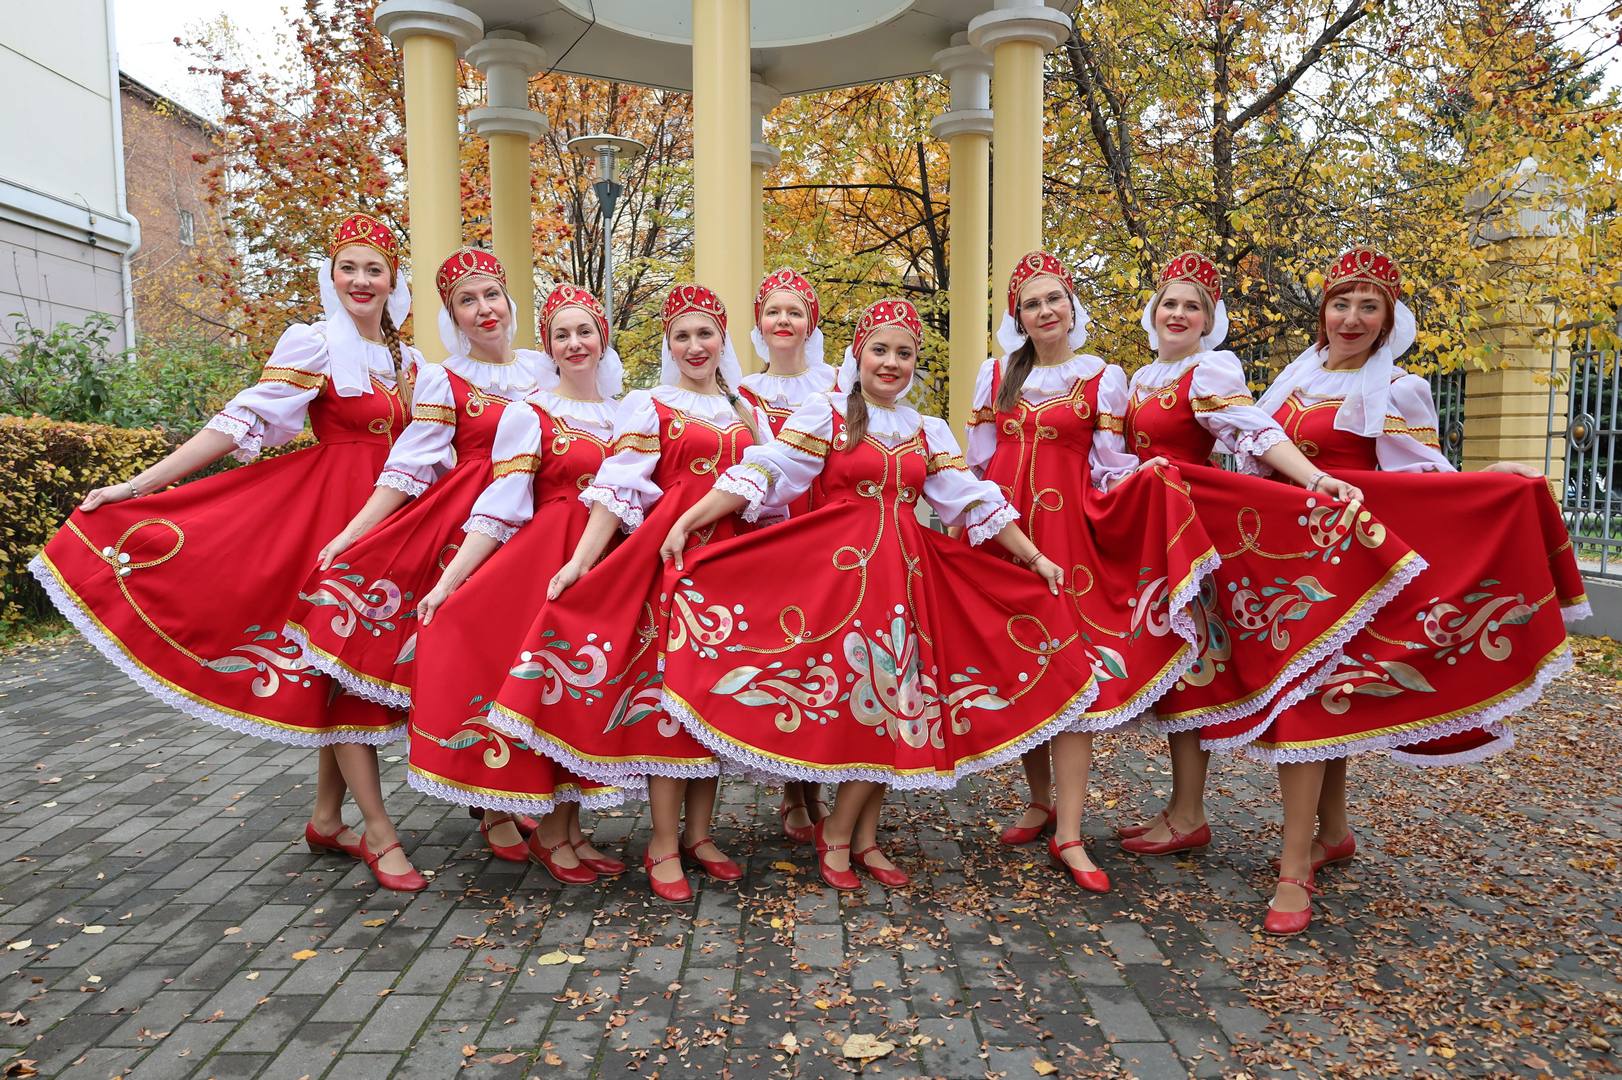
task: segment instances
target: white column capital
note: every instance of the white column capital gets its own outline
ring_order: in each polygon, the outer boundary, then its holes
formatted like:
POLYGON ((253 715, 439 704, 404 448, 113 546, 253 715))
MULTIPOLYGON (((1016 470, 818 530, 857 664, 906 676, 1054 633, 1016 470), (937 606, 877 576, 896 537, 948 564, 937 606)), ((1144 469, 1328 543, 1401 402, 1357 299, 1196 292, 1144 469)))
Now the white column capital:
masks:
MULTIPOLYGON (((529 78, 546 66, 547 57, 544 49, 513 31, 494 31, 467 49, 467 59, 486 76, 486 108, 474 112, 488 115, 529 112, 529 78)), ((542 126, 539 133, 531 136, 532 141, 546 130, 546 121, 535 114, 542 126)))
POLYGON ((999 0, 999 6, 974 18, 968 26, 968 39, 974 45, 991 53, 998 45, 1010 42, 1029 42, 1039 45, 1046 53, 1070 36, 1071 18, 1056 10, 1047 7, 1038 0, 999 0))
POLYGON ((523 134, 531 144, 538 140, 550 130, 549 121, 542 113, 526 108, 512 108, 497 106, 488 106, 470 110, 467 117, 469 127, 479 136, 486 139, 498 134, 523 134))
POLYGON ((993 130, 993 112, 989 109, 974 109, 972 110, 952 110, 935 117, 931 122, 931 130, 936 138, 950 142, 955 136, 972 134, 989 137, 993 130))
POLYGON ((932 121, 931 129, 936 137, 946 141, 959 134, 981 134, 989 136, 992 129, 992 114, 990 106, 990 88, 993 65, 991 55, 969 42, 967 33, 953 34, 949 47, 933 55, 933 66, 948 78, 950 93, 950 109, 932 121))
POLYGON ((782 94, 761 79, 760 75, 752 73, 750 89, 751 113, 751 164, 768 169, 775 168, 781 160, 781 150, 767 142, 764 135, 764 116, 782 101, 782 94))
POLYGON ((446 0, 385 0, 374 12, 375 25, 398 47, 406 38, 419 35, 432 35, 452 40, 459 55, 484 36, 484 26, 481 18, 471 10, 446 0))

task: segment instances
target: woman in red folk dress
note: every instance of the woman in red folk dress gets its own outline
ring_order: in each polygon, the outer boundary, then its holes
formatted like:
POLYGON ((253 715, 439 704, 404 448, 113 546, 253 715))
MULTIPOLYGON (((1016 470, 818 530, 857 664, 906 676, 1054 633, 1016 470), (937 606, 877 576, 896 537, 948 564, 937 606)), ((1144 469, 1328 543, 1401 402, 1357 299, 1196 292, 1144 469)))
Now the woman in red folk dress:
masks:
POLYGON ((397 329, 409 310, 409 291, 399 272, 397 242, 386 226, 368 214, 354 214, 336 228, 318 280, 325 321, 290 326, 278 342, 257 384, 236 396, 195 436, 159 463, 123 483, 94 491, 30 566, 60 609, 101 652, 145 690, 192 717, 290 745, 321 747, 316 802, 305 836, 311 847, 361 857, 390 888, 422 888, 426 883, 405 858, 382 801, 374 746, 400 737, 401 718, 374 704, 340 692, 281 631, 297 590, 321 546, 361 502, 406 421, 400 389, 422 356, 399 342, 397 329), (230 451, 244 461, 298 436, 308 418, 318 445, 164 491, 230 451), (364 839, 345 828, 341 818, 345 789, 352 791, 365 819, 364 839))
MULTIPOLYGON (((1287 935, 1307 928, 1316 870, 1352 859, 1356 844, 1347 822, 1346 765, 1351 755, 1381 749, 1411 766, 1444 765, 1484 759, 1513 745, 1505 718, 1534 704, 1549 681, 1572 665, 1564 625, 1590 613, 1563 521, 1541 475, 1520 463, 1500 462, 1475 475, 1459 475, 1438 449, 1436 412, 1426 381, 1394 365, 1415 339, 1414 317, 1400 300, 1400 270, 1391 259, 1367 247, 1347 251, 1330 269, 1320 307, 1318 341, 1281 373, 1260 402, 1316 466, 1353 478, 1382 522, 1430 562, 1426 574, 1349 643, 1343 664, 1299 703, 1279 715, 1246 752, 1278 766, 1284 820, 1280 883, 1264 919, 1267 932, 1287 935)), ((1246 457, 1241 466, 1267 473, 1267 466, 1246 457)))
MULTIPOLYGON (((720 851, 709 834, 720 773, 718 760, 661 709, 660 701, 665 599, 659 545, 671 523, 707 490, 714 476, 735 464, 759 435, 769 438, 764 418, 736 395, 739 365, 726 332, 726 310, 712 290, 689 283, 672 289, 663 308, 662 384, 649 391, 632 391, 620 406, 610 455, 580 499, 592 507, 589 521, 571 556, 550 580, 547 602, 536 615, 488 717, 491 727, 546 754, 570 771, 603 783, 648 787, 653 830, 644 861, 654 895, 679 903, 693 896, 679 860, 690 857, 713 879, 737 880, 743 871, 720 851), (631 534, 603 559, 617 528, 631 534)), ((720 540, 752 527, 730 516, 694 539, 701 544, 720 540)))
POLYGON ((988 359, 979 372, 968 434, 969 468, 999 485, 1031 539, 1061 567, 1080 647, 1099 681, 1100 693, 1078 730, 1060 734, 1048 745, 1028 752, 1022 759, 1031 794, 1026 816, 999 837, 1008 846, 1033 842, 1051 827, 1050 856, 1060 863, 1073 851, 1070 869, 1085 888, 1094 880, 1081 848, 1081 825, 1091 763, 1093 733, 1122 725, 1146 710, 1193 663, 1196 632, 1187 608, 1218 561, 1182 482, 1171 468, 1141 469, 1141 460, 1124 449, 1127 378, 1122 369, 1081 351, 1088 321, 1067 268, 1051 253, 1036 251, 1021 259, 1008 284, 1008 307, 997 337, 1007 360, 988 359))
POLYGON ((851 391, 817 396, 789 419, 777 441, 754 448, 672 527, 661 551, 673 561, 665 675, 666 707, 703 743, 749 770, 784 778, 840 782, 832 814, 814 825, 820 874, 837 890, 858 889, 857 866, 888 887, 909 881, 876 845, 885 787, 950 789, 963 775, 997 766, 1078 723, 1096 694, 1095 680, 1075 641, 1059 591, 1063 571, 1033 546, 995 485, 970 474, 948 427, 901 402, 913 376, 923 329, 913 307, 904 300, 883 300, 863 312, 839 383, 851 391), (798 497, 814 489, 818 509, 758 534, 683 554, 691 534, 742 509, 746 517, 798 497), (951 525, 967 528, 969 545, 931 531, 916 516, 921 496, 951 525), (993 537, 1033 574, 972 548, 993 537))
POLYGON ((1423 562, 1358 504, 1361 494, 1353 485, 1314 466, 1289 441, 1275 421, 1254 405, 1236 356, 1215 350, 1228 331, 1220 279, 1212 262, 1190 251, 1171 261, 1142 317, 1157 359, 1132 375, 1127 406, 1127 444, 1141 459, 1171 459, 1189 486, 1202 525, 1222 560, 1192 608, 1200 643, 1194 666, 1157 702, 1154 725, 1169 735, 1173 772, 1172 800, 1154 821, 1122 830, 1124 849, 1139 854, 1166 854, 1203 848, 1212 840, 1202 804, 1210 746, 1238 747, 1256 737, 1272 717, 1303 695, 1336 660, 1347 641, 1423 568, 1423 562), (1250 477, 1206 466, 1219 440, 1229 451, 1256 457, 1306 489, 1266 488, 1250 477))
MULTIPOLYGON (((754 303, 755 324, 750 336, 757 356, 767 365, 767 370, 743 376, 738 394, 758 407, 766 416, 775 436, 790 415, 814 396, 834 388, 837 371, 824 361, 824 337, 819 325, 820 305, 811 282, 795 270, 782 268, 767 276, 760 284, 754 303)), ((779 811, 786 837, 797 843, 811 843, 813 821, 827 813, 814 783, 795 781, 786 783, 779 811)), ((813 508, 809 493, 787 508, 791 517, 802 515, 813 508)))
MULTIPOLYGON (((526 744, 513 741, 490 726, 487 714, 538 608, 545 602, 547 581, 568 558, 584 530, 589 511, 578 499, 606 457, 623 376, 600 302, 585 289, 561 284, 547 297, 540 319, 546 351, 538 389, 504 409, 495 438, 493 478, 473 506, 459 551, 417 607, 420 624, 411 722, 408 781, 417 789, 471 808, 483 808, 486 839, 497 857, 518 863, 534 858, 562 883, 583 883, 624 872, 624 864, 591 848, 578 825, 579 808, 615 806, 625 799, 620 789, 575 777, 526 744), (512 814, 542 815, 528 839, 500 836, 501 827, 512 830, 512 814)), ((545 689, 551 699, 562 697, 565 684, 554 675, 545 689)))

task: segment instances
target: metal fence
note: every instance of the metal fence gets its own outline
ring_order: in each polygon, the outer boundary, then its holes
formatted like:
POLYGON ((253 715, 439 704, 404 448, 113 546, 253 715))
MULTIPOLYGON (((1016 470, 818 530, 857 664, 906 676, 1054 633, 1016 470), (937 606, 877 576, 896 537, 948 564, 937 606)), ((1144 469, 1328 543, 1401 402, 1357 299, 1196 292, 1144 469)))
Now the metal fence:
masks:
POLYGON ((1618 451, 1622 436, 1619 414, 1622 410, 1622 378, 1616 349, 1597 348, 1590 333, 1584 332, 1572 347, 1568 377, 1562 382, 1558 373, 1559 349, 1552 354, 1548 446, 1544 462, 1547 473, 1563 447, 1565 474, 1562 509, 1584 573, 1622 580, 1622 475, 1618 471, 1618 451))

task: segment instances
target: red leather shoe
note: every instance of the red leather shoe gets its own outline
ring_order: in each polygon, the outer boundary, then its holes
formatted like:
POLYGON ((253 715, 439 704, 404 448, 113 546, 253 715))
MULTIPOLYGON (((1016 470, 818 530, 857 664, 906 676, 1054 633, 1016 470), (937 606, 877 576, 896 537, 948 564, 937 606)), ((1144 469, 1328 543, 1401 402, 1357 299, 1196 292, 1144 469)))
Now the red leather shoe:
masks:
MULTIPOLYGON (((534 818, 527 815, 515 815, 512 819, 522 837, 526 840, 538 829, 538 822, 534 818)), ((482 820, 484 810, 478 807, 468 807, 469 816, 477 820, 482 820)))
MULTIPOLYGON (((1153 829, 1155 825, 1130 824, 1132 825, 1115 826, 1115 834, 1120 839, 1127 839, 1141 836, 1153 829)), ((1166 811, 1162 810, 1158 816, 1157 821, 1167 821, 1169 829, 1169 822, 1166 811)))
POLYGON ((819 874, 827 884, 839 891, 857 891, 861 886, 857 875, 851 868, 841 871, 833 869, 827 865, 824 856, 831 851, 849 850, 850 844, 827 845, 822 838, 822 821, 813 824, 813 838, 817 853, 819 874))
POLYGON ((613 877, 621 875, 628 869, 627 864, 620 860, 608 856, 589 858, 580 855, 580 847, 590 847, 583 842, 572 846, 582 865, 592 870, 600 877, 613 877))
MULTIPOLYGON (((1328 866, 1341 865, 1353 861, 1356 850, 1355 836, 1348 830, 1347 837, 1339 844, 1325 845, 1320 842, 1324 852, 1323 857, 1312 862, 1311 871, 1314 875, 1320 870, 1328 866)), ((1270 862, 1275 872, 1280 871, 1280 860, 1275 858, 1270 862)))
POLYGON ((649 853, 644 855, 644 865, 652 892, 659 898, 668 902, 679 903, 689 901, 693 898, 693 891, 685 876, 673 882, 663 882, 653 877, 652 870, 654 866, 667 861, 681 858, 678 851, 654 859, 649 853))
POLYGON ((383 871, 379 867, 380 860, 393 850, 401 848, 402 844, 398 840, 376 853, 371 852, 367 846, 365 836, 362 834, 360 845, 361 857, 380 885, 385 889, 404 892, 416 892, 425 889, 428 883, 425 877, 414 868, 405 874, 395 874, 383 871))
POLYGON ((1053 806, 1032 801, 1026 804, 1027 808, 1043 810, 1046 816, 1043 824, 1033 827, 1011 826, 1003 831, 999 837, 999 843, 1008 846, 1020 846, 1034 842, 1053 827, 1054 811, 1053 806))
POLYGON ((698 848, 712 841, 712 837, 704 837, 692 843, 681 845, 680 852, 684 860, 690 859, 697 863, 704 873, 710 877, 720 881, 735 881, 741 879, 744 870, 726 856, 719 860, 707 860, 695 854, 698 848))
POLYGON ((509 862, 524 863, 529 862, 529 850, 524 840, 512 845, 499 844, 491 838, 491 830, 501 824, 510 822, 516 824, 515 818, 509 814, 500 814, 493 820, 481 819, 479 828, 490 851, 498 858, 509 862))
POLYGON ((357 859, 364 859, 361 844, 344 844, 338 839, 349 826, 341 825, 339 829, 330 835, 324 835, 317 831, 313 825, 307 822, 305 832, 305 842, 312 852, 328 852, 344 854, 357 859))
POLYGON ((586 884, 595 881, 597 877, 596 871, 582 863, 572 867, 558 866, 552 857, 558 850, 567 847, 573 850, 567 839, 557 845, 545 846, 537 835, 532 835, 525 845, 524 849, 527 857, 542 865, 553 878, 562 884, 586 884))
POLYGON ((1143 835, 1123 839, 1120 844, 1124 850, 1141 855, 1161 855, 1200 850, 1210 845, 1212 836, 1208 822, 1187 835, 1179 833, 1168 822, 1167 827, 1171 834, 1169 839, 1162 841, 1150 841, 1143 835))
POLYGON ((788 824, 787 817, 796 810, 806 810, 809 816, 808 808, 801 806, 790 806, 786 802, 779 805, 779 813, 784 834, 792 843, 803 844, 811 843, 813 839, 813 826, 792 826, 788 824))
POLYGON ((1311 903, 1311 896, 1318 892, 1312 880, 1304 880, 1280 876, 1279 883, 1300 886, 1308 895, 1308 906, 1300 911, 1286 912, 1272 908, 1270 901, 1264 920, 1263 931, 1275 936, 1289 936, 1301 933, 1309 926, 1312 914, 1311 903))
POLYGON ((1066 850, 1076 847, 1084 847, 1084 841, 1079 839, 1059 844, 1054 836, 1048 839, 1048 851, 1051 861, 1059 868, 1068 873, 1074 882, 1086 891, 1102 894, 1110 891, 1111 884, 1107 874, 1100 869, 1088 870, 1073 866, 1064 860, 1062 853, 1066 850))
POLYGON ((867 861, 867 856, 871 853, 878 852, 879 848, 875 845, 852 854, 852 868, 858 867, 884 886, 891 888, 905 887, 910 884, 910 877, 904 872, 896 868, 887 868, 872 866, 867 861))

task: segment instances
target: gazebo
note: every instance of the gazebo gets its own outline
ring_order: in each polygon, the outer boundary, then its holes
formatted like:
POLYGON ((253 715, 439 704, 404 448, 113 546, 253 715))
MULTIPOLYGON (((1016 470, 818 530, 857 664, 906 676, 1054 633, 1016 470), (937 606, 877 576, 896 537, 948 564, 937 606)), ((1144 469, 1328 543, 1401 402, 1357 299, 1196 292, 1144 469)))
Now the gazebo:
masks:
MULTIPOLYGON (((933 133, 948 143, 951 164, 950 419, 959 431, 967 418, 975 371, 986 355, 991 307, 986 282, 1042 242, 1043 57, 1069 35, 1071 0, 754 0, 385 0, 375 19, 403 54, 412 250, 419 266, 432 266, 461 243, 456 61, 462 55, 486 75, 487 105, 469 113, 470 126, 489 143, 494 248, 508 266, 530 262, 529 143, 546 132, 546 119, 528 107, 528 79, 542 69, 693 93, 695 276, 716 289, 733 312, 750 312, 755 284, 763 277, 762 192, 766 174, 780 154, 765 141, 764 117, 785 96, 940 72, 950 80, 950 109, 933 120, 933 133)), ((417 310, 431 310, 435 300, 428 274, 417 274, 417 310)), ((520 333, 533 333, 533 298, 518 296, 520 333)), ((434 359, 439 343, 425 338, 419 345, 434 359)))

